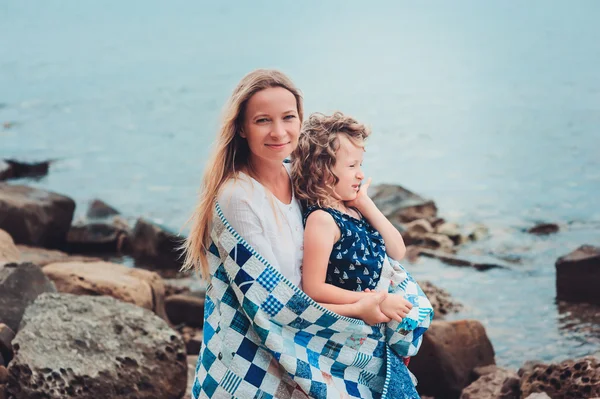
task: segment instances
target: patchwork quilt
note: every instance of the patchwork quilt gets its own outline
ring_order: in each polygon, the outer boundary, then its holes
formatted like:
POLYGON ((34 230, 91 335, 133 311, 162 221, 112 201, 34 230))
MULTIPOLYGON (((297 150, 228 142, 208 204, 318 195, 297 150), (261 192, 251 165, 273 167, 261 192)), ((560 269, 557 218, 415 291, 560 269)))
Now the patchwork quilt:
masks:
POLYGON ((216 202, 209 250, 210 282, 206 294, 204 320, 203 343, 197 365, 192 391, 193 398, 289 399, 304 398, 386 398, 390 381, 390 355, 409 356, 416 354, 433 316, 432 306, 420 287, 400 264, 391 259, 384 265, 378 289, 401 294, 413 304, 410 314, 400 323, 394 321, 370 326, 359 320, 337 315, 315 302, 274 268, 231 227, 216 202))

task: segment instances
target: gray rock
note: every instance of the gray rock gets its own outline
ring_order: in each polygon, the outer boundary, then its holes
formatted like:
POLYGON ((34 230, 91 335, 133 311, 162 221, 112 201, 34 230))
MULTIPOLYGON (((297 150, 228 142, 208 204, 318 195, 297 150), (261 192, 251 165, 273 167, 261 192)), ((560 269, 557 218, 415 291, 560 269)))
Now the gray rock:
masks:
POLYGON ((588 245, 584 245, 569 254, 558 259, 555 264, 556 272, 557 299, 572 302, 583 302, 600 305, 600 263, 600 247, 588 245))
POLYGON ((66 235, 70 227, 76 203, 70 198, 44 190, 23 186, 0 183, 0 229, 4 230, 11 235, 15 243, 50 248, 60 248, 64 246, 66 235))
POLYGON ((78 296, 69 294, 43 294, 28 308, 24 316, 21 329, 13 341, 15 356, 9 366, 10 378, 8 392, 16 399, 40 397, 52 399, 70 396, 82 399, 103 398, 118 398, 177 399, 185 394, 187 379, 186 351, 182 338, 161 319, 148 310, 107 297, 78 296))
POLYGON ((26 308, 41 294, 47 292, 56 292, 56 289, 52 281, 48 279, 39 266, 28 263, 19 264, 11 263, 0 267, 0 322, 5 324, 14 331, 18 331, 19 325, 26 308))

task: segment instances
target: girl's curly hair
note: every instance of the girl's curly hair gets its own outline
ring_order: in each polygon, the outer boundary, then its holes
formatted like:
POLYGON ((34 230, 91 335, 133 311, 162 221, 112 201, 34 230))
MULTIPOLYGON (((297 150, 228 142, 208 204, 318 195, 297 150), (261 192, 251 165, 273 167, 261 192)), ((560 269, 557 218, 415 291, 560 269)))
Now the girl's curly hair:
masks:
POLYGON ((297 148, 292 155, 292 167, 293 185, 296 197, 308 206, 315 205, 322 207, 332 206, 332 194, 334 187, 339 181, 338 177, 334 174, 332 169, 336 162, 336 153, 340 146, 338 135, 343 134, 355 145, 364 147, 364 141, 370 134, 370 130, 364 125, 340 112, 336 112, 330 116, 319 113, 313 113, 304 123, 302 127, 297 148))

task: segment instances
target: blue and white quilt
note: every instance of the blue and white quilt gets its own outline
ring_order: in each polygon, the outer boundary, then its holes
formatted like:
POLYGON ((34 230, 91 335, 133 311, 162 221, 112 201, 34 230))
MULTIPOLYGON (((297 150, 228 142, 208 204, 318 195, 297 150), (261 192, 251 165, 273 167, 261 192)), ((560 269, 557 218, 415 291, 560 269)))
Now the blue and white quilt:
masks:
POLYGON ((433 316, 432 306, 419 286, 400 264, 390 259, 384 266, 378 289, 403 294, 413 305, 411 312, 401 323, 393 322, 370 326, 359 320, 338 315, 319 305, 277 271, 240 236, 232 228, 222 214, 219 206, 216 202, 209 252, 210 280, 206 295, 204 321, 203 343, 196 369, 196 374, 192 389, 193 398, 287 399, 308 398, 387 398, 390 381, 390 357, 392 349, 398 356, 411 356, 416 354, 433 316))

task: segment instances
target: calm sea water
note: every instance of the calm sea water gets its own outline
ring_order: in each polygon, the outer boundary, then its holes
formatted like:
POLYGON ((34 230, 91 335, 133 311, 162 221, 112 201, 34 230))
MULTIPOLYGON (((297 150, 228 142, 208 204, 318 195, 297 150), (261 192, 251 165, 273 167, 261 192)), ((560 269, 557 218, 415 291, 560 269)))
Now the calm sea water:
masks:
POLYGON ((369 124, 374 132, 366 150, 365 170, 378 183, 398 183, 435 200, 443 217, 460 224, 483 223, 491 229, 489 238, 464 249, 462 253, 519 260, 508 270, 481 272, 445 266, 432 259, 409 266, 417 277, 430 279, 466 305, 465 310, 451 318, 475 318, 484 323, 496 350, 498 364, 517 367, 530 358, 551 361, 593 353, 600 349, 599 315, 580 317, 556 306, 554 260, 584 243, 600 244, 600 49, 600 3, 594 0, 566 1, 503 1, 403 2, 315 1, 297 2, 255 1, 236 5, 194 1, 53 1, 6 0, 0 3, 0 123, 11 122, 11 128, 0 128, 0 156, 31 160, 57 159, 47 178, 25 183, 66 194, 78 201, 77 215, 83 214, 91 198, 102 198, 129 216, 146 215, 179 231, 192 210, 201 173, 214 136, 221 107, 235 84, 247 72, 258 67, 277 67, 289 74, 304 92, 307 112, 342 110, 369 124), (561 233, 545 238, 532 237, 521 232, 537 221, 559 222, 561 233))

